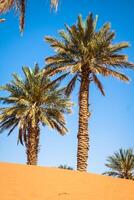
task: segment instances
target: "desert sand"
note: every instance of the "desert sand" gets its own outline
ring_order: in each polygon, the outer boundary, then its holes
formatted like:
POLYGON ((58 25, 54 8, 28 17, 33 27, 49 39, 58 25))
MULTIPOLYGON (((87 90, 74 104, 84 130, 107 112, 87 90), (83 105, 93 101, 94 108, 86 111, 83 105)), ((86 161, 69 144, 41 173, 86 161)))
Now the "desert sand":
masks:
POLYGON ((134 182, 128 180, 120 179, 98 175, 81 172, 60 169, 43 167, 29 166, 16 164, 0 163, 0 200, 134 200, 134 182))

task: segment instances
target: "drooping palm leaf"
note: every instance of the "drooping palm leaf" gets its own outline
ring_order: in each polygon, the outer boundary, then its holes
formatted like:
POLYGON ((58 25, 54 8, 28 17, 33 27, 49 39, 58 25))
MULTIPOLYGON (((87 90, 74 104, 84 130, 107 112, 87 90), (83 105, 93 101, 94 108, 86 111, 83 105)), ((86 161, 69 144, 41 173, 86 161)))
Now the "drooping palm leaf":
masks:
POLYGON ((59 0, 50 0, 50 7, 55 9, 56 11, 57 9, 59 0))
MULTIPOLYGON (((8 11, 12 8, 15 7, 19 13, 20 17, 20 31, 22 34, 24 30, 25 18, 26 2, 26 0, 0 0, 0 14, 4 13, 8 11)), ((53 7, 56 11, 57 10, 58 4, 58 0, 50 0, 50 4, 51 10, 53 7)), ((2 19, 1 21, 3 21, 2 19)))

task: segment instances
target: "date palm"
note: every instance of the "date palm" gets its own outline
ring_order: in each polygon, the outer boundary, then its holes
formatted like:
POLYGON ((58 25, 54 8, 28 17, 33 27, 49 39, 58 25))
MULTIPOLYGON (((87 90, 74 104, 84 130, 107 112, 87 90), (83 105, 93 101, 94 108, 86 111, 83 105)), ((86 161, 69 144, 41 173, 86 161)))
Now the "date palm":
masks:
POLYGON ((10 83, 5 85, 1 87, 1 90, 7 91, 9 95, 5 97, 0 97, 1 102, 6 103, 6 107, 0 108, 1 111, 0 116, 0 133, 9 128, 9 136, 17 126, 18 128, 18 141, 23 145, 24 143, 26 147, 27 159, 27 164, 32 165, 36 165, 37 163, 39 148, 40 129, 40 125, 47 126, 52 127, 50 128, 57 130, 63 136, 67 131, 66 124, 64 116, 64 113, 69 113, 71 110, 71 104, 68 99, 63 92, 64 88, 58 88, 59 83, 52 84, 49 78, 43 76, 42 70, 40 70, 37 64, 32 71, 29 67, 23 67, 23 72, 25 76, 24 80, 20 78, 17 74, 13 74, 13 79, 10 83))
MULTIPOLYGON (((6 12, 12 8, 12 7, 16 7, 17 10, 20 14, 20 31, 23 32, 24 28, 25 15, 25 11, 26 5, 27 0, 0 0, 0 13, 2 13, 6 12)), ((58 0, 50 0, 50 7, 56 9, 57 9, 58 4, 58 0)))
POLYGON ((134 180, 134 156, 133 149, 129 149, 125 150, 121 149, 120 150, 107 158, 107 163, 105 164, 110 170, 102 174, 106 175, 121 178, 134 180))
POLYGON ((45 70, 48 75, 52 76, 59 73, 66 75, 70 74, 71 78, 72 77, 66 89, 66 95, 70 95, 75 86, 75 85, 78 80, 80 84, 79 95, 79 117, 78 140, 77 163, 77 169, 81 171, 86 171, 87 167, 87 163, 89 146, 88 123, 88 119, 90 115, 89 108, 89 87, 93 82, 98 87, 103 96, 105 95, 104 90, 102 84, 97 75, 101 75, 105 77, 112 76, 128 83, 129 79, 126 75, 122 74, 120 70, 124 68, 129 68, 133 70, 134 64, 129 62, 127 56, 121 53, 120 51, 126 48, 130 45, 126 42, 116 44, 112 43, 115 36, 115 32, 111 31, 109 23, 104 24, 100 29, 96 29, 97 21, 97 17, 94 19, 91 13, 84 22, 81 16, 78 17, 78 23, 70 27, 66 24, 66 31, 62 30, 59 33, 61 40, 48 36, 44 38, 56 52, 53 56, 46 58, 47 66, 45 70))

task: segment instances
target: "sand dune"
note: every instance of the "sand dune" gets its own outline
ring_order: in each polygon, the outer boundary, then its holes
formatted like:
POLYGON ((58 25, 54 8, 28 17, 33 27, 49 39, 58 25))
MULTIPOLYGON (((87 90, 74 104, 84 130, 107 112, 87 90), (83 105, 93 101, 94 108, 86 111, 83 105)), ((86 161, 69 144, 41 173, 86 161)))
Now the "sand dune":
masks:
POLYGON ((119 179, 86 173, 66 170, 61 169, 49 168, 42 167, 28 166, 16 164, 0 163, 0 200, 134 200, 134 182, 127 180, 119 179))

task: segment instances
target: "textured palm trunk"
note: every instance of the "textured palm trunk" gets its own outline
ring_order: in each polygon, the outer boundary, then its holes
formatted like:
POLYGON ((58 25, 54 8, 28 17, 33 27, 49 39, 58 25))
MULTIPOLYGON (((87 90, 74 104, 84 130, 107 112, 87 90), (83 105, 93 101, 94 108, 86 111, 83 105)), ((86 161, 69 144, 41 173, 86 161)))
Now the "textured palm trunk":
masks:
POLYGON ((39 139, 40 131, 38 123, 37 123, 36 127, 33 128, 30 124, 29 126, 28 133, 27 146, 26 144, 27 151, 26 149, 27 157, 27 164, 30 165, 37 165, 38 160, 39 144, 39 139))
POLYGON ((89 95, 89 81, 88 76, 85 71, 85 75, 83 72, 81 79, 81 82, 79 96, 79 121, 78 138, 78 142, 77 159, 77 170, 82 171, 86 171, 87 169, 88 152, 89 148, 89 142, 88 127, 89 109, 89 101, 88 103, 89 95))

